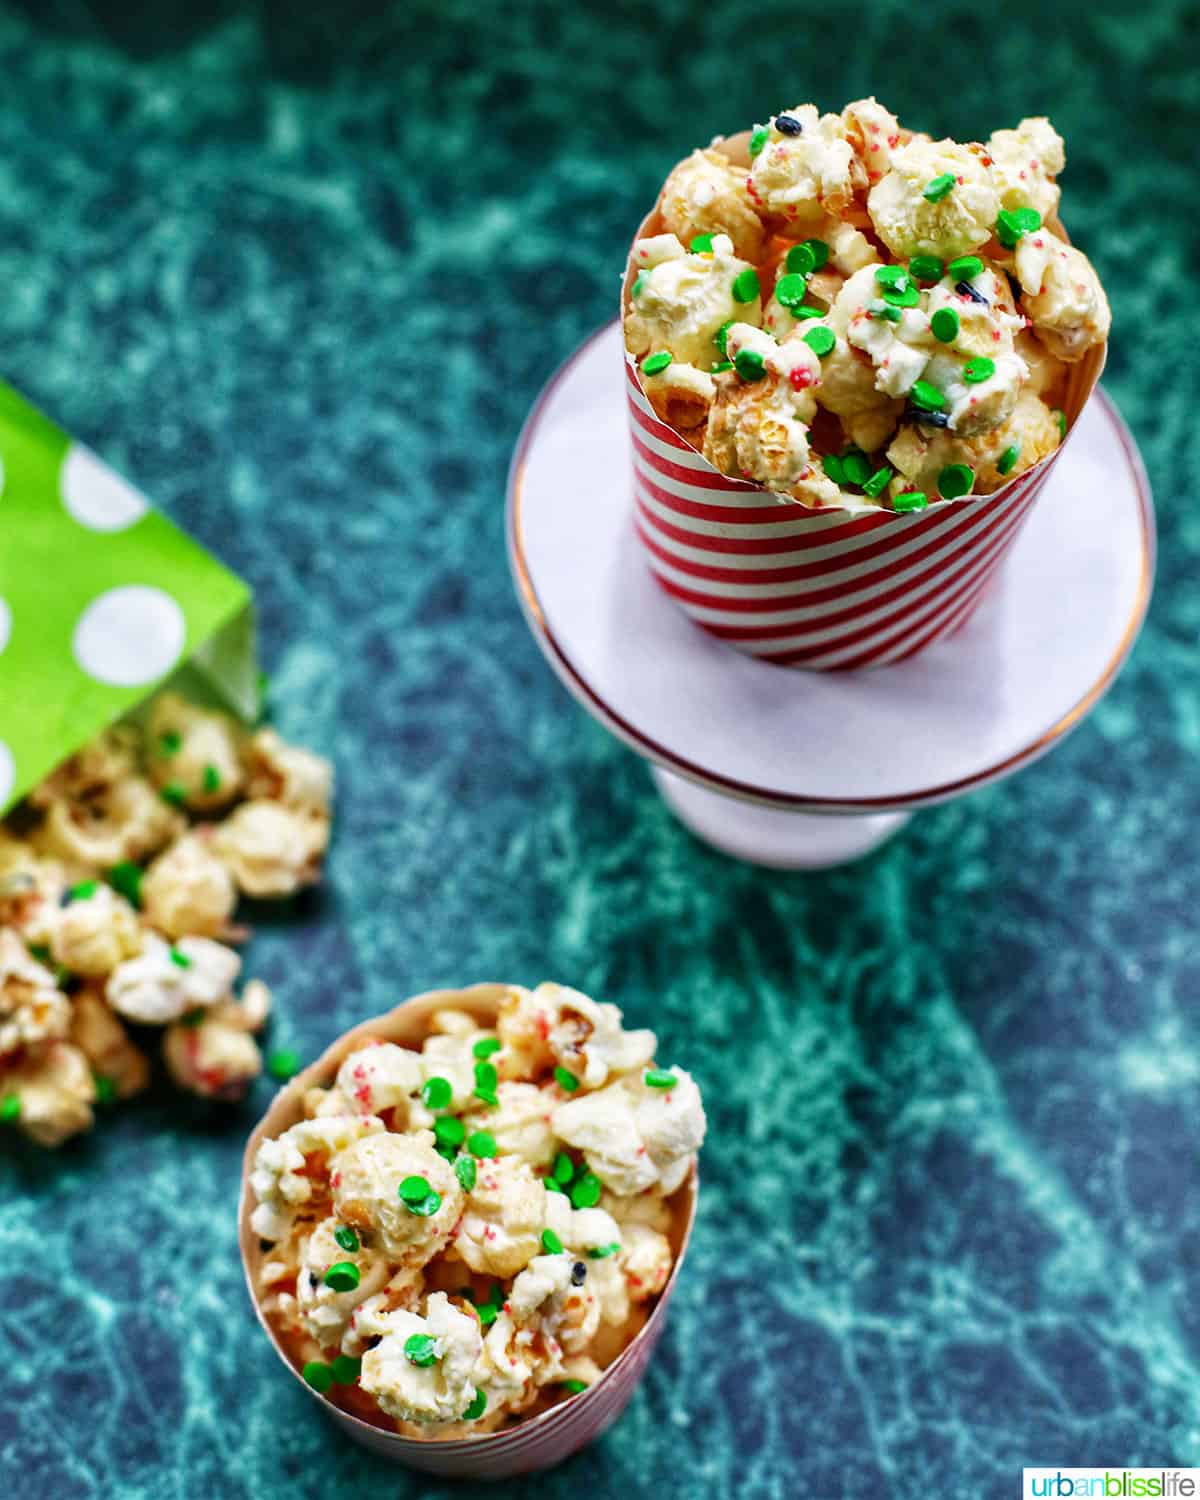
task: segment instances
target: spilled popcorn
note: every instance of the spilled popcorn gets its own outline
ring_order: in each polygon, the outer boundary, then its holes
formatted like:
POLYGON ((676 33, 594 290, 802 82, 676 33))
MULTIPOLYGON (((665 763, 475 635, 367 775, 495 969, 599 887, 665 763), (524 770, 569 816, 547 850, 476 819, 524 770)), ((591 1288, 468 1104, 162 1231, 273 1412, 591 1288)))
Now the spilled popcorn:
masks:
POLYGON ((690 1177, 706 1128, 699 1090, 687 1072, 656 1066, 654 1033, 624 1029, 620 1009, 556 984, 505 990, 493 1030, 458 1008, 437 1011, 420 1051, 376 1040, 347 1055, 329 1084, 304 1094, 304 1117, 277 1137, 261 1140, 249 1176, 253 1229, 263 1255, 254 1275, 262 1310, 306 1382, 361 1419, 408 1436, 450 1438, 488 1432, 588 1388, 636 1335, 669 1277, 681 1226, 674 1196, 690 1177))
POLYGON ((262 1069, 256 1037, 268 1018, 271 994, 257 979, 234 992, 243 961, 232 946, 247 934, 234 921, 239 896, 282 898, 318 881, 329 836, 333 770, 322 758, 287 744, 269 727, 247 733, 228 716, 166 692, 153 703, 144 728, 122 723, 65 761, 0 824, 0 1124, 15 1126, 36 1143, 52 1147, 93 1126, 95 1104, 128 1097, 146 1087, 150 1064, 126 1025, 163 1028, 163 1054, 171 1076, 182 1089, 213 1098, 237 1098, 262 1069))

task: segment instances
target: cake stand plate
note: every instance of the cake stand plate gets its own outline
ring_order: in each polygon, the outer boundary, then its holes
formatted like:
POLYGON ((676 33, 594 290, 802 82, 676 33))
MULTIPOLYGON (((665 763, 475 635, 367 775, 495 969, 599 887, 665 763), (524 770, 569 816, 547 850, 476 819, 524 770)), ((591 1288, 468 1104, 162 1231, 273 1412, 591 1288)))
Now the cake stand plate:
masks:
POLYGON ((682 613, 654 580, 632 525, 632 476, 620 328, 615 322, 589 339, 551 378, 526 423, 509 473, 507 538, 517 591, 531 629, 552 667, 584 707, 651 764, 658 788, 677 816, 698 836, 738 858, 783 868, 821 868, 861 857, 900 828, 912 811, 984 786, 1036 760, 1082 721, 1115 679, 1141 627, 1153 584, 1155 529, 1149 486, 1134 441, 1104 391, 1096 390, 987 596, 961 630, 912 660, 858 672, 810 672, 757 661, 705 633, 682 613))

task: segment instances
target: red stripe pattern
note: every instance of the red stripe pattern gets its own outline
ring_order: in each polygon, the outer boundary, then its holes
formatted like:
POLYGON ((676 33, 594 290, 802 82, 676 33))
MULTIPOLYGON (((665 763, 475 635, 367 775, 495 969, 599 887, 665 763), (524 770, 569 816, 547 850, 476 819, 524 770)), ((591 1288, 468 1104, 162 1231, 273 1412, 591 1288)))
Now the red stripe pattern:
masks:
POLYGON ((640 386, 633 363, 626 358, 627 394, 633 444, 635 527, 657 581, 693 621, 738 650, 778 664, 816 670, 847 670, 896 662, 917 654, 962 626, 985 593, 1054 464, 1057 454, 989 497, 940 503, 919 513, 815 511, 778 499, 760 487, 722 475, 654 413, 640 386))

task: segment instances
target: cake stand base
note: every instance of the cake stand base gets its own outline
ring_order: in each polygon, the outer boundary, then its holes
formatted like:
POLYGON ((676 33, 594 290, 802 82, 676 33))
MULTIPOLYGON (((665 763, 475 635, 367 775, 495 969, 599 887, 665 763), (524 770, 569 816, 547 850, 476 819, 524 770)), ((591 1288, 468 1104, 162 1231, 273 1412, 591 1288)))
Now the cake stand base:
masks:
POLYGON ((778 869, 808 870, 828 868, 858 860, 878 848, 908 823, 912 815, 904 812, 856 816, 819 815, 777 810, 714 793, 661 767, 651 766, 652 777, 665 802, 680 821, 699 838, 723 852, 747 862, 778 869))

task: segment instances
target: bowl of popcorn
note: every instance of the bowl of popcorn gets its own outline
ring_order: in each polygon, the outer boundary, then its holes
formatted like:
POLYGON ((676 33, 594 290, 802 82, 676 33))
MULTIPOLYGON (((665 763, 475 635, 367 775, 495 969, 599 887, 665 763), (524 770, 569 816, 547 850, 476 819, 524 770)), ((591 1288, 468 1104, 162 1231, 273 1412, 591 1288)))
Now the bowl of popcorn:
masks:
POLYGON ((248 731, 228 715, 167 692, 155 699, 142 719, 120 724, 69 757, 0 823, 0 1122, 51 1148, 93 1127, 96 1106, 128 1098, 145 1088, 151 1073, 145 1045, 159 1039, 172 1081, 191 1093, 221 1100, 239 1099, 263 1065, 255 1035, 266 1023, 271 996, 260 980, 234 991, 243 964, 235 946, 249 934, 236 915, 240 896, 280 900, 318 881, 329 834, 332 768, 318 756, 285 742, 269 727, 248 731))
POLYGON ((624 1410, 657 1342, 693 1222, 705 1118, 697 1085, 685 1071, 659 1065, 652 1031, 625 1029, 619 1008, 548 982, 532 990, 492 983, 423 994, 347 1033, 279 1093, 246 1146, 239 1232, 247 1285, 259 1320, 287 1369, 353 1438, 402 1464, 446 1476, 504 1477, 556 1464, 596 1437, 624 1410))
POLYGON ((629 251, 622 303, 638 533, 657 580, 695 621, 738 649, 784 664, 820 669, 874 665, 915 655, 967 620, 1013 539, 1102 370, 1111 315, 1099 278, 1057 219, 1065 145, 1046 118, 1029 118, 978 143, 936 140, 907 128, 872 97, 825 115, 806 103, 692 154, 673 168, 629 251))

